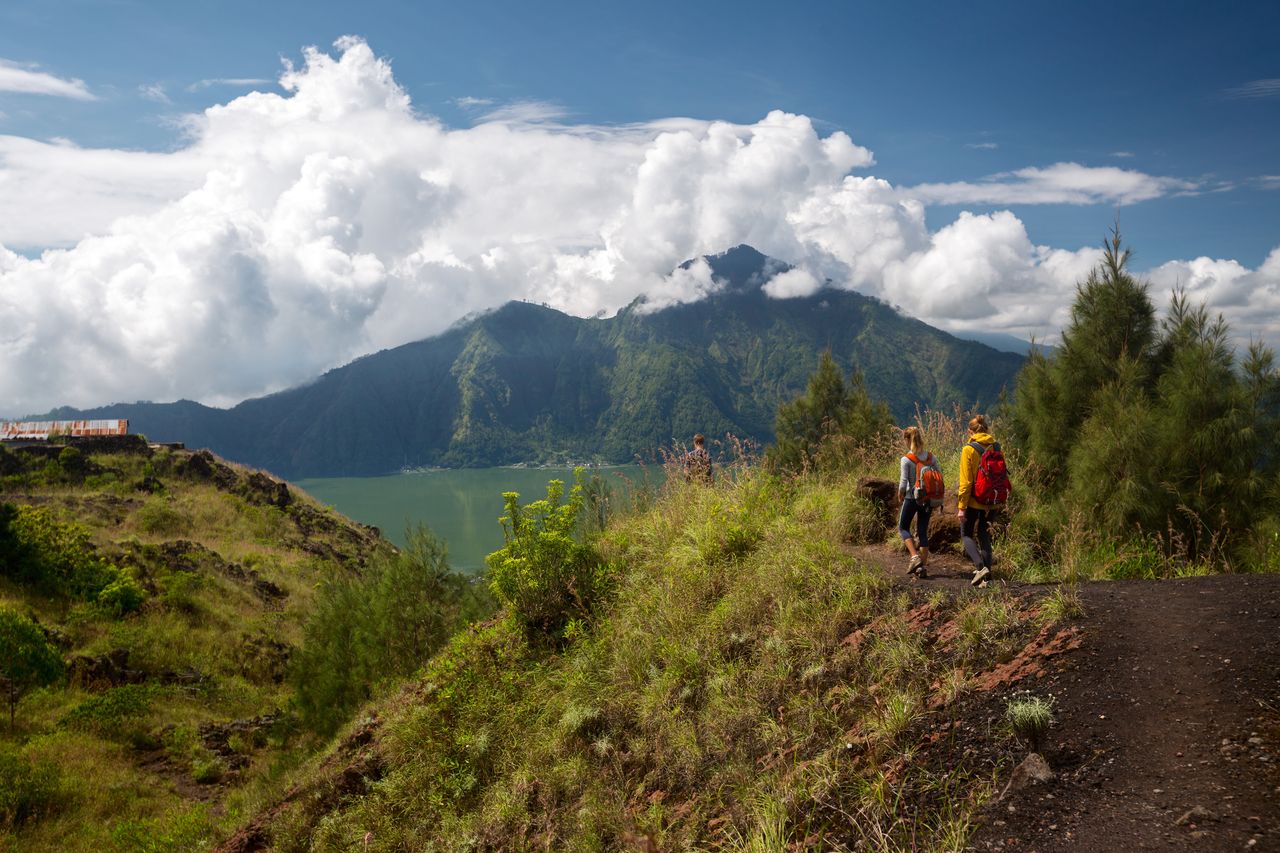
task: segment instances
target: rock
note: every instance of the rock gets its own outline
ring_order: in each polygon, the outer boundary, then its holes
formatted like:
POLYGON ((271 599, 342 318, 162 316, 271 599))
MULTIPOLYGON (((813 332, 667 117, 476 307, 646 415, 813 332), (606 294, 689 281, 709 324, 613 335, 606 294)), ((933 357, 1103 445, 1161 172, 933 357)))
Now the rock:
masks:
POLYGON ((1208 821, 1216 820, 1216 816, 1206 808, 1200 805, 1196 805, 1185 813, 1175 821, 1175 825, 1180 826, 1184 826, 1190 824, 1199 824, 1208 821))
POLYGON ((867 499, 877 508, 880 517, 879 521, 886 527, 896 524, 896 514, 899 504, 897 488, 897 482, 885 479, 872 477, 864 477, 858 480, 856 488, 857 494, 867 499))
POLYGON ((1001 801, 1010 794, 1015 793, 1036 784, 1048 784, 1057 778, 1041 754, 1032 752, 1024 760, 1014 771, 1007 786, 1000 796, 1001 801))

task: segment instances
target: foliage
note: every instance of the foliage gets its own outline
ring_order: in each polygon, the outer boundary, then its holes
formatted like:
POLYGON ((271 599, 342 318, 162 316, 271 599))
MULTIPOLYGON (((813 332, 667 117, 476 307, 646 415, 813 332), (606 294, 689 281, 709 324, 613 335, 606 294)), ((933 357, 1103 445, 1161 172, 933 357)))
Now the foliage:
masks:
POLYGON ((55 765, 48 761, 31 761, 12 749, 0 747, 0 831, 17 828, 30 821, 35 821, 56 809, 61 798, 61 775, 55 765))
POLYGON ((806 393, 779 407, 775 427, 776 443, 766 451, 766 462, 776 470, 795 472, 814 468, 821 445, 832 436, 847 436, 859 443, 871 441, 893 424, 886 403, 872 401, 868 395, 860 372, 855 371, 847 383, 828 349, 820 358, 818 367, 809 379, 806 393))
POLYGON ((138 723, 151 713, 155 702, 164 694, 164 688, 154 684, 125 684, 88 698, 78 704, 62 718, 60 725, 72 730, 92 733, 115 739, 131 739, 138 731, 138 723))
POLYGON ((9 706, 10 726, 12 730, 18 700, 32 688, 49 684, 60 678, 63 672, 63 661, 40 629, 31 619, 9 608, 0 606, 0 689, 4 690, 9 706))
POLYGON ((518 492, 503 493, 505 514, 500 520, 504 531, 505 546, 487 556, 492 591, 531 636, 558 637, 573 619, 589 617, 597 600, 609 586, 609 571, 592 548, 579 542, 575 535, 585 503, 583 470, 576 469, 574 485, 565 501, 563 481, 553 480, 548 483, 546 498, 521 506, 518 492))
POLYGON ((1156 537, 1166 554, 1229 565, 1241 556, 1242 533, 1278 509, 1275 483, 1280 461, 1275 451, 1280 421, 1280 378, 1271 349, 1255 341, 1239 364, 1226 322, 1203 306, 1193 306, 1184 292, 1175 292, 1164 320, 1157 324, 1146 286, 1127 273, 1128 250, 1122 250, 1118 232, 1112 232, 1102 262, 1079 288, 1061 350, 1056 356, 1033 355, 1020 375, 1013 410, 1014 443, 1026 449, 1028 467, 1041 473, 1036 488, 1061 496, 1064 515, 1077 508, 1108 538, 1156 537))
POLYGON ((423 525, 407 532, 407 548, 398 554, 372 561, 359 576, 337 569, 322 586, 304 630, 304 642, 293 658, 291 678, 297 692, 296 701, 306 724, 320 732, 332 732, 361 703, 370 698, 379 687, 412 674, 460 627, 486 614, 491 609, 483 588, 470 577, 450 570, 445 545, 423 525))
POLYGON ((134 611, 141 605, 145 595, 135 578, 98 556, 88 531, 82 525, 60 520, 49 507, 3 505, 0 511, 0 572, 19 582, 30 583, 51 594, 92 602, 98 602, 108 611, 118 616, 134 611))

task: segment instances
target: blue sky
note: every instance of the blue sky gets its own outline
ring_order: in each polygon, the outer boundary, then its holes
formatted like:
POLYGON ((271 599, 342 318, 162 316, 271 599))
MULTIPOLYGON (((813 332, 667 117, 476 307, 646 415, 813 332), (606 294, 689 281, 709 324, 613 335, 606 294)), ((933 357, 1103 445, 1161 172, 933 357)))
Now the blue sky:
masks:
MULTIPOLYGON (((996 331, 1052 338, 1076 281, 1117 213, 1138 265, 1161 290, 1179 283, 1235 309, 1250 335, 1280 329, 1280 254, 1280 111, 1280 5, 1184 3, 725 3, 133 2, 129 0, 10 0, 0 7, 0 248, 0 303, 20 308, 30 287, 79 289, 119 310, 123 293, 140 328, 103 344, 105 357, 145 361, 136 395, 227 401, 294 382, 361 352, 429 334, 461 315, 505 298, 532 298, 580 313, 614 309, 640 292, 700 294, 714 283, 655 280, 686 254, 723 249, 716 241, 749 239, 813 273, 776 287, 782 297, 825 277, 888 299, 944 328, 975 328, 992 312, 963 316, 977 298, 993 302, 996 331), (186 390, 180 362, 205 358, 162 336, 166 300, 221 306, 284 351, 296 352, 281 319, 296 305, 328 304, 336 345, 281 359, 277 370, 229 369, 235 380, 186 390), (197 242, 236 228, 248 268, 165 256, 144 238, 206 198, 187 195, 212 177, 226 178, 246 152, 265 169, 251 174, 273 193, 221 198, 217 215, 181 232, 197 242), (395 118, 385 131, 407 147, 367 152, 333 139, 322 119, 298 131, 304 91, 369 120, 362 97, 384 84, 412 100, 412 118, 395 118), (488 168, 527 182, 526 195, 556 201, 487 234, 473 222, 504 220, 512 204, 459 225, 459 199, 493 195, 476 176, 488 168), (409 203, 377 195, 422 150, 416 173, 451 199, 399 240, 380 239, 409 203), (340 151, 345 165, 315 185, 347 188, 318 207, 306 233, 281 231, 282 209, 303 197, 317 155, 340 151), (128 225, 147 278, 108 262, 100 237, 121 231, 120 216, 156 216, 153 226, 128 225), (789 137, 785 146, 733 164, 711 129, 731 124, 740 140, 789 137), (640 164, 669 157, 659 137, 674 128, 681 165, 653 178, 640 164), (306 246, 342 251, 345 273, 316 273, 306 246), (678 223, 667 208, 693 185, 709 195, 678 223), (529 224, 558 220, 589 201, 601 211, 552 233, 529 224), (332 274, 342 281, 317 294, 298 295, 294 278, 332 274), (346 70, 328 75, 303 49, 311 45, 346 70), (350 215, 347 231, 315 236, 313 225, 350 215), (344 61, 344 36, 356 36, 371 55, 344 61), (772 111, 804 119, 781 132, 764 120, 772 111), (298 147, 271 160, 281 126, 298 147), (408 323, 404 307, 424 301, 428 321, 408 323), (299 73, 302 88, 279 86, 286 61, 299 73), (876 179, 876 186, 840 187, 843 174, 876 179), (192 279, 181 300, 170 298, 174 276, 192 279), (852 145, 833 153, 815 146, 845 136, 852 145), (630 228, 661 235, 640 247, 630 228), (869 235, 842 246, 843 233, 861 228, 869 235), (771 195, 793 193, 788 204, 773 209, 771 195), (493 148, 499 126, 511 143, 493 148)), ((0 341, 15 363, 60 360, 27 304, 28 325, 0 320, 0 341)), ((226 331, 230 318, 185 333, 252 349, 264 341, 226 331)), ((61 403, 135 391, 96 382, 61 403)), ((64 323, 92 337, 109 334, 79 316, 64 323)), ((0 388, 18 400, 43 401, 26 388, 0 388)))
MULTIPOLYGON (((1234 187, 1225 192, 1150 201, 1121 212, 1122 225, 1144 261, 1154 265, 1195 251, 1257 265, 1280 236, 1280 198, 1264 177, 1280 175, 1280 82, 1264 97, 1240 97, 1250 82, 1280 79, 1280 5, 1268 2, 1208 4, 1194 2, 905 4, 584 3, 278 2, 130 2, 126 0, 19 0, 0 6, 0 57, 84 82, 101 100, 78 102, 0 92, 1 132, 43 138, 64 136, 80 144, 161 149, 176 145, 177 134, 166 118, 182 110, 197 110, 254 87, 222 83, 187 92, 202 80, 276 79, 282 57, 297 59, 302 45, 327 45, 344 33, 362 35, 388 60, 418 108, 463 125, 474 117, 452 99, 533 100, 557 103, 575 120, 619 124, 679 115, 750 123, 774 108, 801 113, 849 134, 876 153, 878 174, 900 184, 974 179, 997 172, 1061 161, 1111 165, 1234 187), (161 85, 171 105, 145 99, 138 87, 161 85)), ((1034 240, 1057 245, 1096 243, 1115 206, 1051 206, 1019 210, 1034 240)), ((957 208, 939 207, 938 222, 952 219, 957 208)))

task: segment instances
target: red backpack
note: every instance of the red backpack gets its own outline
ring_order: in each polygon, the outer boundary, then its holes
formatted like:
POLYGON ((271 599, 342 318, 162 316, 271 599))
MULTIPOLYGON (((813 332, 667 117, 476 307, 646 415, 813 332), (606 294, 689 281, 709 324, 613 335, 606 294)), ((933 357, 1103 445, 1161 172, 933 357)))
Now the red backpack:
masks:
POLYGON ((986 447, 975 441, 969 444, 980 457, 979 464, 973 488, 973 496, 977 502, 988 505, 1003 504, 1007 502, 1011 489, 1011 485, 1007 472, 1006 464, 998 441, 986 447))
POLYGON ((945 491, 945 486, 941 470, 934 456, 930 452, 922 462, 915 454, 909 452, 906 456, 916 467, 915 487, 910 496, 920 503, 934 508, 942 506, 945 491))

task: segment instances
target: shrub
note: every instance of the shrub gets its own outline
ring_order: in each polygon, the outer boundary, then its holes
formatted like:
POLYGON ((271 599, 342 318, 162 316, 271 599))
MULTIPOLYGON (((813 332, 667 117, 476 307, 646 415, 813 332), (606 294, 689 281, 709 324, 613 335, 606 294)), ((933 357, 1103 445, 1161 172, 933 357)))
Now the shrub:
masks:
POLYGON ((10 729, 13 727, 17 704, 21 697, 32 688, 49 684, 60 678, 63 672, 63 662, 38 626, 30 619, 9 608, 0 608, 0 687, 8 699, 10 715, 10 729))
POLYGON ((504 492, 505 515, 500 519, 504 532, 505 546, 487 557, 493 593, 508 607, 530 636, 559 637, 568 621, 576 617, 589 615, 596 600, 608 585, 608 572, 593 549, 579 542, 574 535, 584 503, 582 471, 578 468, 568 501, 563 501, 564 481, 553 480, 548 483, 546 498, 521 507, 518 492, 504 492))
POLYGON ((141 530, 146 533, 159 536, 173 536, 186 533, 190 527, 190 519, 173 507, 164 496, 155 496, 148 500, 136 513, 137 522, 141 530))
POLYGON ((164 688, 151 684, 129 684, 113 688, 103 694, 86 699, 66 714, 59 723, 66 728, 116 739, 131 739, 139 733, 138 723, 151 712, 153 702, 163 693, 164 688))
POLYGON ((97 604, 106 612, 118 618, 138 610, 144 601, 146 596, 144 591, 132 574, 126 570, 118 571, 117 577, 99 592, 96 599, 97 604))
POLYGON ((48 814, 55 810, 59 802, 61 789, 60 775, 56 766, 50 762, 44 761, 33 763, 11 749, 0 749, 0 830, 12 830, 48 814))
POLYGON ((380 685, 412 674, 463 625, 491 611, 491 605, 483 587, 449 568, 445 545, 423 526, 407 533, 408 544, 402 553, 373 561, 359 577, 338 571, 321 586, 313 611, 304 628, 304 642, 291 661, 291 678, 297 690, 296 701, 305 723, 319 732, 333 732, 361 702, 368 700, 380 685))
POLYGON ((132 578, 98 556, 87 530, 79 524, 61 521, 48 507, 18 506, 7 509, 0 517, 0 525, 7 521, 7 544, 0 546, 0 556, 6 556, 0 570, 17 581, 31 583, 49 593, 94 602, 107 588, 117 585, 108 596, 108 609, 127 613, 141 604, 141 589, 132 578))

